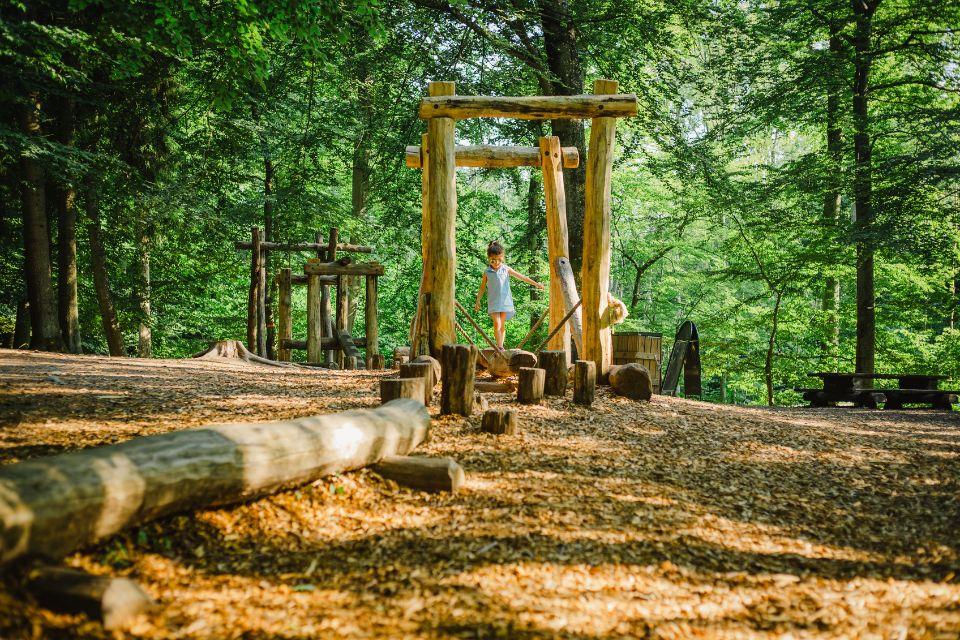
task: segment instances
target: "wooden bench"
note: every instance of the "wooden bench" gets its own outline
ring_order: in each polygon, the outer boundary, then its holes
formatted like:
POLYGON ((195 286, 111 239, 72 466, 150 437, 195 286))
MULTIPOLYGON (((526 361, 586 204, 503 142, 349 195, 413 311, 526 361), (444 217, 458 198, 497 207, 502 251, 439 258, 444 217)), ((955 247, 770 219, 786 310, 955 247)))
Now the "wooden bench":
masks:
POLYGON ((804 399, 810 402, 811 407, 835 406, 837 402, 852 402, 857 406, 876 408, 879 403, 883 403, 886 409, 902 409, 905 404, 928 404, 938 409, 951 410, 960 391, 938 390, 939 381, 947 377, 942 375, 912 374, 868 374, 825 372, 808 373, 808 376, 823 379, 823 389, 795 389, 803 394, 804 399), (898 384, 897 388, 873 389, 873 380, 897 380, 898 384))

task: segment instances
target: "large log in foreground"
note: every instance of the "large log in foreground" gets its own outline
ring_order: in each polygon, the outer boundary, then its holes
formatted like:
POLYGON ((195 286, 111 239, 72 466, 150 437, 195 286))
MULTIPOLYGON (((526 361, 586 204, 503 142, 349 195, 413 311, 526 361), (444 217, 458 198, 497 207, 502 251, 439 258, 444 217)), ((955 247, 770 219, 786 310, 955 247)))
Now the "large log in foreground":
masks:
POLYGON ((239 502, 312 481, 320 477, 373 464, 386 456, 407 454, 428 437, 430 417, 421 401, 402 399, 377 408, 279 422, 226 424, 137 438, 124 442, 0 467, 0 564, 28 554, 56 558, 127 528, 175 512, 239 502))

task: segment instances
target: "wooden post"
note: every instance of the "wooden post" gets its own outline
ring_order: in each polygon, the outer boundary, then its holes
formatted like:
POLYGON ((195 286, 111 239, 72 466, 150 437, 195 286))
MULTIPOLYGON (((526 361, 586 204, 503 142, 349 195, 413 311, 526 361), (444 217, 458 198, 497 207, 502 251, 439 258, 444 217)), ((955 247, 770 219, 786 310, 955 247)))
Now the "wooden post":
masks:
POLYGON ((258 338, 257 334, 258 324, 259 294, 259 261, 261 238, 261 231, 257 226, 251 228, 251 258, 250 281, 248 296, 247 341, 247 349, 257 353, 258 345, 258 338))
MULTIPOLYGON (((335 334, 338 335, 342 332, 347 332, 348 300, 347 276, 337 276, 336 293, 336 319, 335 334)), ((344 351, 341 349, 336 352, 336 361, 340 368, 344 369, 344 351)))
POLYGON ((410 362, 400 364, 399 369, 399 378, 415 378, 419 377, 424 379, 424 393, 422 397, 425 406, 429 407, 432 399, 435 384, 433 366, 431 362, 410 362))
POLYGON ((596 366, 593 361, 583 360, 576 360, 574 367, 574 384, 573 401, 578 404, 589 406, 593 402, 595 397, 596 375, 596 366))
MULTIPOLYGON (((549 326, 556 326, 566 313, 560 276, 557 266, 558 258, 569 258, 566 204, 565 199, 562 156, 559 138, 555 136, 539 138, 541 156, 544 191, 548 248, 548 259, 550 273, 549 314, 549 326)), ((570 331, 565 322, 563 328, 546 344, 549 350, 565 352, 565 365, 570 363, 570 331)))
POLYGON ((481 423, 481 431, 495 434, 514 435, 517 431, 517 411, 510 409, 488 409, 483 415, 481 423))
POLYGON ((519 375, 517 393, 518 402, 525 404, 539 404, 543 397, 545 374, 543 369, 528 367, 519 368, 519 375))
POLYGON ((412 324, 410 339, 412 357, 429 351, 429 344, 424 349, 424 342, 429 343, 429 333, 427 329, 429 322, 429 295, 432 287, 431 252, 430 234, 431 230, 431 219, 429 207, 429 134, 424 133, 422 137, 421 151, 422 201, 421 247, 422 259, 422 273, 420 287, 418 292, 417 307, 412 324))
POLYGON ((441 415, 455 414, 469 416, 473 413, 474 395, 474 384, 477 354, 477 349, 468 345, 456 344, 445 344, 442 349, 441 366, 442 370, 441 409, 441 415))
POLYGON ((282 268, 279 273, 278 302, 278 340, 277 359, 282 362, 291 362, 291 351, 286 342, 292 339, 291 287, 292 273, 291 268, 282 268))
POLYGON ((567 385, 567 356, 566 352, 557 350, 543 350, 538 355, 538 367, 545 371, 544 394, 548 396, 565 396, 567 385))
POLYGON ((257 354, 263 357, 267 358, 267 320, 266 313, 267 283, 266 270, 263 257, 264 251, 261 246, 261 255, 258 279, 258 291, 259 289, 257 316, 257 354))
POLYGON ((409 398, 421 402, 424 397, 424 378, 401 378, 395 379, 384 379, 380 380, 380 396, 382 404, 400 398, 409 398))
MULTIPOLYGON (((605 379, 611 363, 612 342, 610 328, 601 328, 601 321, 607 306, 610 266, 610 208, 611 176, 615 142, 616 117, 594 117, 592 121, 586 169, 586 188, 582 270, 583 330, 583 352, 579 357, 596 362, 598 378, 605 379)), ((594 84, 594 94, 616 94, 618 87, 618 82, 610 80, 597 80, 594 84)))
MULTIPOLYGON (((331 312, 330 295, 330 286, 322 283, 320 293, 320 315, 321 333, 322 337, 329 338, 333 338, 333 325, 331 312)), ((333 351, 327 350, 324 355, 324 361, 328 364, 333 363, 333 351)), ((327 253, 327 249, 317 249, 316 255, 318 259, 325 260, 327 253)), ((320 244, 323 239, 323 235, 319 232, 315 232, 315 240, 316 244, 320 244)))
POLYGON ((366 280, 365 303, 365 330, 366 352, 366 367, 369 371, 373 369, 374 356, 379 355, 378 338, 378 286, 377 276, 367 275, 366 280))
POLYGON ((385 359, 384 355, 380 354, 375 354, 368 357, 368 365, 367 363, 368 370, 383 370, 385 367, 385 359))
MULTIPOLYGON (((430 157, 428 164, 429 216, 430 220, 429 245, 430 292, 431 296, 429 311, 430 353, 436 357, 446 345, 455 342, 455 274, 456 270, 455 229, 457 206, 455 163, 455 120, 449 117, 437 117, 428 122, 428 146, 430 157)), ((455 94, 454 82, 430 82, 429 96, 442 96, 455 94)))
POLYGON ((321 286, 318 275, 309 275, 307 283, 307 362, 311 364, 319 364, 323 358, 322 347, 323 332, 322 328, 321 299, 321 286))

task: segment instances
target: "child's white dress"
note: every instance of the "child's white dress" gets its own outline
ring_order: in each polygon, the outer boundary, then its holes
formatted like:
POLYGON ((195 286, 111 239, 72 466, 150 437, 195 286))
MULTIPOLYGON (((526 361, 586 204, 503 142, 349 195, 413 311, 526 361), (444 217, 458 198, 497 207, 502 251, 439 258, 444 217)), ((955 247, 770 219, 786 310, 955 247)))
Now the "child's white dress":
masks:
POLYGON ((488 313, 501 312, 506 312, 506 320, 512 319, 515 314, 515 309, 510 286, 510 278, 508 267, 502 263, 496 271, 488 265, 485 271, 487 278, 487 287, 488 313))

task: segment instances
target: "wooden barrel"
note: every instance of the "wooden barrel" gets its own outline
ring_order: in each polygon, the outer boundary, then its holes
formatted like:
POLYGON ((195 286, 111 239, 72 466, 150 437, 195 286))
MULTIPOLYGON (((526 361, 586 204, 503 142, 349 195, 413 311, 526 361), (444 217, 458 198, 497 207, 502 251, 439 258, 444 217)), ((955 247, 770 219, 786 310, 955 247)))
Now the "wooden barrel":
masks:
POLYGON ((661 393, 662 334, 652 332, 628 331, 613 333, 613 364, 638 363, 646 367, 650 374, 653 385, 653 392, 657 394, 661 393))

